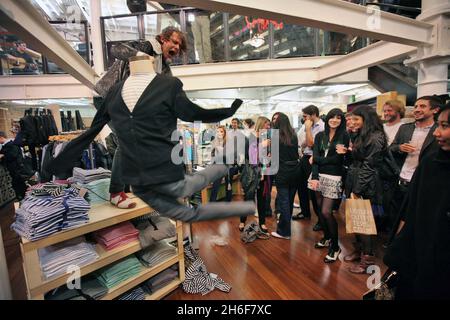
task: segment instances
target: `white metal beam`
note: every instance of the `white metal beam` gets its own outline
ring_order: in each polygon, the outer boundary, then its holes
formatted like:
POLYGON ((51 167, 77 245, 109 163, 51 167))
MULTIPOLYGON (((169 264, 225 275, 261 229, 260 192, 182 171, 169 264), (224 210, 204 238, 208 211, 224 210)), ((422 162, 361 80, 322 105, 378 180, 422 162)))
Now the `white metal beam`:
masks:
POLYGON ((358 70, 380 64, 384 62, 416 52, 417 48, 411 46, 380 41, 369 46, 346 55, 336 60, 323 65, 318 68, 317 83, 326 80, 358 70))
MULTIPOLYGON (((228 88, 292 85, 307 84, 313 84, 317 79, 317 68, 324 64, 337 60, 341 56, 331 56, 329 57, 319 57, 291 58, 271 60, 260 60, 237 62, 231 62, 195 65, 176 66, 172 67, 172 72, 174 76, 179 77, 184 84, 184 89, 189 91, 194 90, 202 90, 228 88)), ((362 82, 367 81, 367 69, 329 80, 330 83, 337 83, 362 82)))
POLYGON ((94 71, 86 62, 54 29, 27 0, 2 0, 0 3, 0 19, 2 26, 9 31, 14 33, 20 38, 32 46, 34 50, 38 51, 50 59, 65 71, 90 88, 92 88, 98 76, 94 71))
POLYGON ((4 76, 0 77, 0 100, 25 100, 29 99, 33 100, 42 99, 54 99, 77 98, 86 98, 93 97, 93 91, 71 76, 69 75, 44 75, 40 76, 32 75, 24 75, 22 76, 4 76))
MULTIPOLYGON (((285 86, 311 85, 316 82, 318 69, 321 65, 339 59, 339 55, 331 57, 317 57, 297 58, 221 63, 198 65, 174 66, 172 70, 175 76, 179 77, 183 83, 185 91, 236 88, 249 88, 253 87, 261 89, 261 87, 284 86, 280 88, 273 88, 267 92, 268 97, 280 93, 290 88, 285 86)), ((25 99, 72 98, 88 98, 93 96, 93 91, 69 75, 44 75, 40 76, 34 75, 24 76, 6 76, 0 77, 0 100, 25 99)), ((324 84, 347 83, 362 83, 368 81, 368 73, 366 68, 361 70, 330 79, 324 84)), ((247 98, 245 89, 240 92, 236 89, 236 97, 242 95, 243 98, 247 98)))
POLYGON ((327 30, 404 44, 417 46, 422 45, 430 45, 430 38, 433 25, 428 23, 385 12, 375 8, 370 8, 342 1, 332 0, 244 0, 164 0, 164 2, 181 5, 186 5, 208 10, 226 12, 236 14, 269 19, 327 30))

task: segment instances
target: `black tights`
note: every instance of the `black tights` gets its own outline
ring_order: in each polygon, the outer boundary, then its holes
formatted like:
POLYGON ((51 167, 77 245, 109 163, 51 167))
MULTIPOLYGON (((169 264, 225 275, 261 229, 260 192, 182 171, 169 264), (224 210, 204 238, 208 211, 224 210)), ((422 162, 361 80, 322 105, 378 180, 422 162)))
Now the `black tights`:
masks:
POLYGON ((333 208, 336 201, 333 199, 327 198, 322 196, 321 192, 316 192, 316 197, 319 210, 318 214, 320 223, 323 229, 325 239, 331 239, 333 249, 337 250, 339 246, 338 243, 338 227, 337 222, 335 218, 332 213, 333 208))

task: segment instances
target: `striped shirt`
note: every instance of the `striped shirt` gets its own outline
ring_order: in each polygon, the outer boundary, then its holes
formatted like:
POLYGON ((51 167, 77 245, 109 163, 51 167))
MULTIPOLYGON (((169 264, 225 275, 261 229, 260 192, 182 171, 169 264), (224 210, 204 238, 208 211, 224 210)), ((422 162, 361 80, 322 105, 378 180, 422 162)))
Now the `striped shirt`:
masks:
POLYGON ((31 241, 43 238, 59 231, 75 227, 88 222, 89 218, 88 212, 90 208, 89 203, 83 198, 78 195, 78 189, 75 188, 65 189, 62 195, 58 197, 48 196, 29 196, 25 198, 21 204, 20 208, 16 210, 16 219, 11 227, 21 236, 26 238, 31 241))
POLYGON ((47 279, 59 275, 69 272, 68 267, 73 265, 79 267, 89 264, 96 260, 99 257, 95 250, 95 246, 93 244, 87 243, 84 237, 80 237, 72 239, 53 245, 38 250, 42 272, 47 279))
POLYGON ((136 104, 144 91, 153 79, 155 76, 155 74, 143 73, 137 73, 130 76, 125 82, 122 89, 122 96, 123 100, 130 111, 132 113, 136 104))

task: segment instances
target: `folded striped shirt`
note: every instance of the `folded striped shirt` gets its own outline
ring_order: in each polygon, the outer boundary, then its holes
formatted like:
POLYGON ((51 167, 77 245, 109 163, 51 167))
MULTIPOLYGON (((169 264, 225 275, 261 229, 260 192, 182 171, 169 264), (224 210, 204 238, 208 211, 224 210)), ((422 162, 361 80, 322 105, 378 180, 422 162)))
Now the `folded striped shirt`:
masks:
POLYGON ((79 237, 40 249, 39 248, 38 253, 40 259, 41 269, 46 279, 72 271, 67 268, 72 266, 81 267, 91 263, 99 257, 95 249, 95 245, 87 242, 84 237, 79 237))
POLYGON ((89 217, 88 213, 90 206, 88 202, 78 195, 78 189, 74 188, 63 190, 63 195, 57 197, 51 196, 27 196, 22 202, 20 208, 16 210, 16 219, 11 228, 17 232, 21 236, 26 238, 31 241, 43 238, 59 231, 75 227, 83 224, 89 222, 89 217))

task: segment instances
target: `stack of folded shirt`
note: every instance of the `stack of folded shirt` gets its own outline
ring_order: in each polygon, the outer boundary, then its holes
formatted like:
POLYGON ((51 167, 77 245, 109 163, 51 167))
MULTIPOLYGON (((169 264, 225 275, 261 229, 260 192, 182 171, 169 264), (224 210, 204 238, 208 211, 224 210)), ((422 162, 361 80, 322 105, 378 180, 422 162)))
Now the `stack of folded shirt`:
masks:
POLYGON ((81 168, 75 167, 73 170, 73 181, 78 183, 85 184, 89 183, 90 182, 111 177, 111 171, 103 168, 93 169, 86 170, 81 168))
POLYGON ((139 240, 141 244, 142 248, 146 248, 158 241, 176 236, 176 229, 174 225, 169 218, 164 217, 160 216, 153 216, 143 220, 135 221, 136 228, 139 230, 139 240))
POLYGON ((45 300, 88 300, 88 298, 83 295, 80 290, 74 289, 69 289, 66 284, 62 286, 57 288, 49 292, 44 296, 45 300))
POLYGON ((90 182, 86 184, 79 184, 79 186, 88 190, 88 197, 90 204, 97 204, 107 202, 111 201, 110 200, 110 195, 109 191, 110 183, 110 178, 103 178, 105 179, 101 179, 90 182))
POLYGON ((168 268, 146 281, 144 285, 149 292, 153 293, 160 289, 164 287, 178 277, 178 271, 171 268, 168 268))
POLYGON ((108 290, 104 285, 94 277, 87 275, 89 276, 82 277, 81 280, 80 288, 69 289, 66 284, 49 292, 45 295, 45 299, 48 300, 95 300, 100 299, 107 294, 108 290))
POLYGON ((138 239, 139 231, 128 221, 115 225, 99 230, 94 233, 94 237, 96 241, 104 246, 106 250, 110 250, 117 247, 136 240, 138 239))
POLYGON ((88 296, 93 299, 99 299, 106 295, 108 292, 108 288, 101 283, 97 278, 91 275, 87 275, 89 276, 82 277, 81 280, 81 287, 80 289, 82 293, 86 296, 88 296))
POLYGON ((55 193, 56 196, 27 196, 22 202, 20 207, 16 211, 16 220, 11 226, 19 235, 24 237, 31 241, 46 237, 56 232, 78 226, 88 222, 89 218, 88 212, 90 208, 89 203, 83 198, 78 195, 79 191, 76 187, 62 190, 57 189, 50 191, 55 193))
POLYGON ((169 244, 164 240, 155 242, 155 243, 149 247, 136 253, 137 257, 148 267, 152 267, 162 262, 167 260, 175 255, 177 251, 176 248, 169 244))
POLYGON ((142 287, 137 287, 125 293, 117 298, 119 300, 144 300, 146 295, 146 293, 142 287))
POLYGON ((135 256, 130 256, 119 261, 113 264, 101 269, 97 273, 97 279, 104 285, 109 289, 114 287, 124 281, 132 277, 137 275, 142 269, 142 265, 139 261, 135 256))
POLYGON ((95 250, 95 246, 93 244, 87 243, 84 237, 78 237, 53 245, 38 250, 38 252, 42 271, 46 279, 59 275, 67 273, 69 266, 74 266, 81 267, 93 262, 99 257, 95 250))

